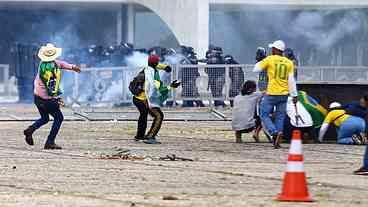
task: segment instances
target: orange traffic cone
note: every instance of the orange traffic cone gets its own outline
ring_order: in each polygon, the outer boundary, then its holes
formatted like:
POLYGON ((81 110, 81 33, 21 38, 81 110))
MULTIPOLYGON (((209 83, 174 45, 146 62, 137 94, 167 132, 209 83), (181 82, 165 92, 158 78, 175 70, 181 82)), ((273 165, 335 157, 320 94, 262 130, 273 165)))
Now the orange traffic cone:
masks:
POLYGON ((306 180, 303 164, 302 143, 300 130, 294 130, 292 135, 292 139, 288 157, 287 170, 284 176, 284 180, 282 189, 282 193, 278 195, 277 200, 280 201, 303 202, 313 202, 309 195, 306 180))

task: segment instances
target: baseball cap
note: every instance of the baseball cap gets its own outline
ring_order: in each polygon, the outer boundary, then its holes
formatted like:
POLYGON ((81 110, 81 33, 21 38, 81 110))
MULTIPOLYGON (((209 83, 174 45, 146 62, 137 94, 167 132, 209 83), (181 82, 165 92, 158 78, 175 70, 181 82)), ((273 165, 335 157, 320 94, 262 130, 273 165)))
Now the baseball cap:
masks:
POLYGON ((282 40, 278 40, 268 45, 270 49, 271 48, 275 48, 281 51, 284 51, 286 47, 284 42, 282 40))
POLYGON ((148 59, 148 64, 158 64, 160 60, 160 57, 157 55, 150 55, 148 59))
POLYGON ((341 104, 337 102, 332 102, 329 106, 330 109, 334 108, 341 107, 341 104))

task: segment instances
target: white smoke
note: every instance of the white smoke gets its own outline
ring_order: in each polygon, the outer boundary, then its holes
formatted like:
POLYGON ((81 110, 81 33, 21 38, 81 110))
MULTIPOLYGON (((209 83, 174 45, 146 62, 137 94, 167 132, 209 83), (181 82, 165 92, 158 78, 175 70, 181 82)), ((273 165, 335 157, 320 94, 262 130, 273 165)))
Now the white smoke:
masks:
POLYGON ((133 53, 125 58, 125 61, 127 65, 129 71, 125 71, 125 77, 123 77, 126 81, 124 81, 121 79, 113 81, 109 87, 107 89, 102 95, 102 101, 123 100, 127 98, 128 97, 123 97, 124 95, 122 89, 126 90, 128 89, 128 85, 130 82, 140 70, 144 67, 148 65, 148 55, 144 53, 136 51, 133 52, 133 53), (124 82, 127 84, 123 86, 124 82))
POLYGON ((338 18, 336 23, 329 25, 328 18, 331 14, 331 12, 317 12, 302 12, 297 15, 294 21, 287 27, 290 32, 290 36, 307 40, 311 44, 320 49, 326 50, 330 48, 344 38, 358 32, 360 28, 364 25, 364 16, 361 12, 355 11, 350 11, 345 13, 342 17, 338 18))
POLYGON ((136 51, 132 53, 133 54, 125 58, 125 60, 127 64, 128 67, 143 67, 148 65, 148 55, 144 53, 136 51))
POLYGON ((242 63, 250 63, 254 62, 255 51, 257 47, 262 46, 264 47, 271 42, 278 39, 282 39, 286 42, 286 46, 292 48, 301 58, 301 64, 315 65, 319 64, 336 65, 346 64, 355 65, 358 59, 365 59, 361 51, 358 53, 356 48, 360 45, 365 45, 365 37, 368 32, 367 9, 332 9, 298 10, 294 8, 283 8, 283 9, 271 7, 260 7, 255 9, 245 8, 242 10, 232 12, 212 11, 211 16, 210 28, 212 39, 212 44, 222 46, 225 51, 230 51, 231 54, 242 63), (339 59, 337 55, 341 49, 343 51, 342 56, 344 60, 339 59), (332 59, 335 59, 334 63, 330 63, 332 59))

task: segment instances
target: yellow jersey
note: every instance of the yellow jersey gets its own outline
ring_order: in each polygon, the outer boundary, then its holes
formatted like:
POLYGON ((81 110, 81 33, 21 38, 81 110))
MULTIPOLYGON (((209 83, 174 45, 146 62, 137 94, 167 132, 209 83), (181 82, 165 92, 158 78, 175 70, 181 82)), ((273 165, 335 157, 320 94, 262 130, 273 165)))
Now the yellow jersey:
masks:
POLYGON ((267 89, 266 91, 268 95, 288 95, 289 93, 289 86, 288 81, 289 75, 294 73, 294 65, 292 61, 285 57, 277 55, 272 55, 267 57, 260 62, 260 66, 262 69, 267 71, 268 82, 267 89))
POLYGON ((346 113, 345 110, 341 109, 337 109, 330 111, 325 118, 324 123, 329 124, 330 124, 332 121, 334 125, 338 127, 342 124, 341 123, 345 121, 349 116, 348 114, 344 114, 346 113))

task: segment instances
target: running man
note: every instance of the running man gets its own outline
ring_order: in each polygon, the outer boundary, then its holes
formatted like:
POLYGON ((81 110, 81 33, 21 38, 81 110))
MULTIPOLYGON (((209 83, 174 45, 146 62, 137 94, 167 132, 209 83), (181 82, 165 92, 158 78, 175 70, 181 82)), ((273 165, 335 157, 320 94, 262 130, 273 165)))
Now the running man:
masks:
POLYGON ((47 45, 40 48, 38 55, 41 61, 39 65, 38 73, 34 81, 34 102, 38 110, 41 117, 24 131, 25 140, 28 145, 34 145, 33 134, 36 130, 45 125, 49 122, 49 115, 51 115, 54 119, 51 129, 43 149, 52 150, 59 150, 63 148, 54 142, 64 119, 60 106, 64 105, 60 97, 61 93, 60 85, 61 75, 61 70, 67 70, 79 73, 82 71, 79 66, 67 63, 57 59, 61 56, 62 48, 58 48, 49 42, 47 45))
POLYGON ((260 110, 260 114, 263 125, 272 137, 273 144, 276 149, 280 147, 280 142, 282 138, 283 134, 282 134, 285 116, 286 116, 286 107, 287 99, 289 95, 293 97, 293 102, 297 103, 297 93, 296 82, 294 78, 294 63, 287 58, 283 56, 283 52, 285 49, 285 42, 278 40, 269 45, 272 50, 272 54, 256 64, 253 71, 258 72, 267 71, 268 82, 265 96, 262 100, 260 110), (276 107, 275 118, 275 122, 272 121, 270 115, 274 110, 276 107))

